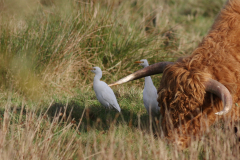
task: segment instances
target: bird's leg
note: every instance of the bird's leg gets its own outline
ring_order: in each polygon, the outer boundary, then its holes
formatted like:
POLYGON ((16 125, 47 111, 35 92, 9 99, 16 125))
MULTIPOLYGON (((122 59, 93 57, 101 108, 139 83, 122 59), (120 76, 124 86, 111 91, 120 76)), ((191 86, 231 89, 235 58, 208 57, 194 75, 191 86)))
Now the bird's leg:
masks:
POLYGON ((110 111, 110 108, 108 107, 106 107, 105 111, 105 115, 109 115, 110 111))

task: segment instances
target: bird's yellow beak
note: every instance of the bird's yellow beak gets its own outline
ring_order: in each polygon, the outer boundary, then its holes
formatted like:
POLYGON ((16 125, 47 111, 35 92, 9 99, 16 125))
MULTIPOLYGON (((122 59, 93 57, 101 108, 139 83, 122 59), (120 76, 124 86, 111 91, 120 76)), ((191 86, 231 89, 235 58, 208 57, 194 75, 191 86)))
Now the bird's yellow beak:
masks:
POLYGON ((140 61, 135 61, 134 63, 140 64, 145 62, 140 61))
POLYGON ((89 70, 96 70, 93 68, 86 68, 89 70))

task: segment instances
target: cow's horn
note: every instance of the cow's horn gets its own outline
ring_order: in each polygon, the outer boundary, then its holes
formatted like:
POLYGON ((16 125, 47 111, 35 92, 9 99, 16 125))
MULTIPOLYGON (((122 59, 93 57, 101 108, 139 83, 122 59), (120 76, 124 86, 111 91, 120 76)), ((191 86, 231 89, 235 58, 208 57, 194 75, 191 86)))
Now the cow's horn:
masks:
POLYGON ((227 113, 231 110, 232 106, 232 97, 229 91, 224 85, 217 81, 212 79, 210 79, 204 83, 205 87, 205 90, 212 93, 216 95, 223 101, 224 107, 222 111, 215 113, 215 114, 219 115, 223 115, 227 113))
POLYGON ((155 64, 154 64, 137 71, 132 74, 129 75, 119 80, 114 83, 108 85, 108 86, 112 86, 122 84, 127 82, 130 81, 142 78, 143 77, 144 77, 156 74, 163 73, 164 70, 166 66, 170 64, 175 64, 172 62, 160 62, 155 64))

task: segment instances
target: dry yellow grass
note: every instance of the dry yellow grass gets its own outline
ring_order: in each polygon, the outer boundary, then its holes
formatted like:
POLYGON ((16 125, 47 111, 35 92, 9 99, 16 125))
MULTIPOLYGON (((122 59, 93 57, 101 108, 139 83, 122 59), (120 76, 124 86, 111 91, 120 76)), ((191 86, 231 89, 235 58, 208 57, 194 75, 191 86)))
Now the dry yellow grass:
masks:
POLYGON ((0 144, 1 159, 9 160, 12 159, 165 159, 235 159, 239 159, 239 143, 233 133, 232 130, 226 127, 224 122, 215 125, 202 137, 192 142, 190 147, 184 151, 178 150, 177 146, 170 144, 156 131, 154 135, 150 128, 145 126, 145 130, 141 128, 141 122, 139 121, 138 127, 135 128, 125 123, 120 124, 116 124, 116 121, 112 121, 108 130, 99 131, 90 126, 86 132, 79 131, 79 127, 82 125, 80 120, 78 124, 72 121, 70 123, 64 122, 62 114, 56 114, 51 121, 45 112, 39 115, 30 111, 20 115, 13 111, 8 110, 6 106, 3 119, 0 125, 0 144))

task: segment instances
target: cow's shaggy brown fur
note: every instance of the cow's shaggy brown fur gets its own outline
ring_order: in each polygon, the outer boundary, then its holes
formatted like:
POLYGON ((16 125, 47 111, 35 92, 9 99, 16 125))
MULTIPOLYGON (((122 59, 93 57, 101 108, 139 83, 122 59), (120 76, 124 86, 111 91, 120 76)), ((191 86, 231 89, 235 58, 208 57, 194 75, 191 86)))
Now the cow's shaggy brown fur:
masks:
POLYGON ((240 102, 240 0, 229 0, 219 14, 207 36, 203 40, 195 50, 192 55, 180 59, 174 64, 166 68, 163 74, 158 92, 158 101, 161 108, 162 120, 162 128, 166 136, 171 140, 175 140, 175 135, 177 135, 177 143, 183 147, 186 147, 190 141, 190 136, 188 134, 199 135, 215 122, 221 118, 228 117, 237 117, 232 119, 232 121, 238 120, 240 108, 234 104, 240 102), (206 92, 203 84, 208 78, 211 78, 216 80, 228 88, 233 98, 233 106, 231 111, 225 116, 220 116, 214 114, 223 109, 222 101, 216 96, 206 92))

